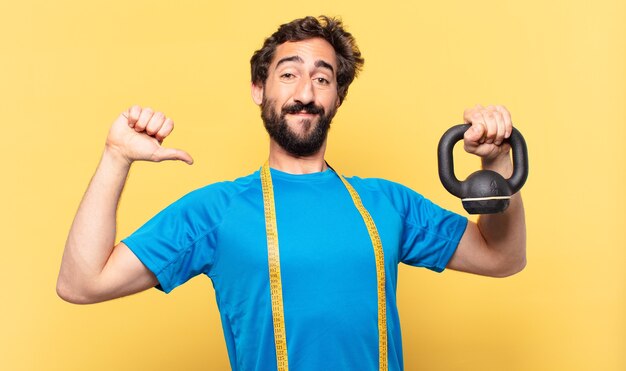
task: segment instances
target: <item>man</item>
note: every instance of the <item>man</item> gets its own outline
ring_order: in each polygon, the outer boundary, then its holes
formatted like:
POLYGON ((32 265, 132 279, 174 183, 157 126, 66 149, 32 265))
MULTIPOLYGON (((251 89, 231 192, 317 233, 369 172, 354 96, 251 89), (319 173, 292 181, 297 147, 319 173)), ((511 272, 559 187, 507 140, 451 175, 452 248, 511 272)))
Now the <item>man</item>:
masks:
MULTIPOLYGON (((102 159, 82 201, 69 234, 56 290, 63 299, 75 303, 95 303, 131 294, 156 286, 166 293, 201 272, 212 278, 233 370, 374 370, 379 369, 400 370, 403 366, 399 322, 395 298, 398 262, 440 271, 446 268, 478 274, 501 277, 516 273, 525 266, 525 230, 524 213, 520 194, 514 195, 507 210, 502 214, 481 216, 477 224, 434 205, 406 187, 382 179, 341 178, 324 160, 328 127, 364 61, 352 37, 336 19, 306 17, 281 26, 252 57, 252 98, 261 108, 263 122, 270 136, 269 160, 261 170, 231 182, 218 183, 196 190, 162 211, 132 235, 115 246, 116 209, 130 166, 134 161, 193 160, 185 151, 163 147, 162 142, 173 130, 173 122, 162 113, 135 106, 120 115, 110 129, 102 159)), ((512 171, 508 144, 504 141, 513 130, 509 113, 503 106, 476 107, 465 111, 464 120, 473 125, 464 136, 465 150, 481 157, 483 167, 509 177, 512 171)))

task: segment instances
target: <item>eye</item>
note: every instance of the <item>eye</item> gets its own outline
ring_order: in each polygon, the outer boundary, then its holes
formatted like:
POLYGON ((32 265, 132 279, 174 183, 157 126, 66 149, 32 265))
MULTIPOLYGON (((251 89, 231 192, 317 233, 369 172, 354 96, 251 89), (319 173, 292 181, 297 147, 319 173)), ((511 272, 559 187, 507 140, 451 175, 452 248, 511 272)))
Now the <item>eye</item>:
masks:
POLYGON ((281 76, 280 74, 281 79, 287 80, 291 80, 291 79, 295 78, 295 75, 291 73, 287 73, 289 72, 285 73, 284 72, 281 76))
POLYGON ((314 79, 314 81, 322 85, 329 85, 330 83, 326 78, 320 77, 318 77, 314 79))

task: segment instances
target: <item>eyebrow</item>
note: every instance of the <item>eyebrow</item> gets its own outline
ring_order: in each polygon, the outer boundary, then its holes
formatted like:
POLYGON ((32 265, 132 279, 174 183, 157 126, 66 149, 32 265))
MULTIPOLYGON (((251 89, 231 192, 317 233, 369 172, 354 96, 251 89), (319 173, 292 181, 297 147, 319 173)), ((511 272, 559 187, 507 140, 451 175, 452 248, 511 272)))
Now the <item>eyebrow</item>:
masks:
POLYGON ((314 65, 319 68, 325 68, 329 69, 334 75, 334 68, 328 63, 322 60, 317 60, 314 65))
MULTIPOLYGON (((277 69, 281 64, 289 62, 295 62, 304 63, 304 60, 300 57, 296 55, 297 56, 291 56, 285 57, 279 60, 276 65, 275 69, 277 69)), ((323 60, 317 60, 314 64, 315 67, 328 69, 332 72, 334 73, 334 69, 332 65, 328 63, 323 60)))

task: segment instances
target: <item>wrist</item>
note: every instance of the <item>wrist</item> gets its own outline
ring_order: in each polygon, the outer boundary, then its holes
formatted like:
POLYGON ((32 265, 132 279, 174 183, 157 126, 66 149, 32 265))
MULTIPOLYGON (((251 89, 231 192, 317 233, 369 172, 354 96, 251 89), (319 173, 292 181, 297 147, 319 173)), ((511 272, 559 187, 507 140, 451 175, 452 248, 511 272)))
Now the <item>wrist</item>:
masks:
POLYGON ((508 152, 500 154, 493 158, 488 158, 484 157, 481 159, 482 163, 482 169, 489 170, 497 172, 507 179, 512 175, 513 171, 513 166, 508 152))
POLYGON ((127 170, 131 167, 132 161, 127 158, 122 152, 112 146, 106 145, 102 157, 102 162, 105 162, 119 168, 127 170))

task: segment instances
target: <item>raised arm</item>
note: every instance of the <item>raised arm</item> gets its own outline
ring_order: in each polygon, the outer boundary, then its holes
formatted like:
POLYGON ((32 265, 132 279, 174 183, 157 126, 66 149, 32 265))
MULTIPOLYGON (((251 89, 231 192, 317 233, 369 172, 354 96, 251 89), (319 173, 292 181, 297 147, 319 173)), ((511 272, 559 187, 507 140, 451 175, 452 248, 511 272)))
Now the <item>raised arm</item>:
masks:
POLYGON ((172 132, 174 123, 161 112, 155 112, 149 108, 133 106, 118 117, 111 126, 101 160, 81 202, 70 230, 64 252, 57 284, 57 293, 63 299, 69 302, 80 304, 94 303, 132 294, 157 285, 156 278, 122 242, 114 247, 116 232, 116 212, 119 201, 131 164, 139 160, 158 162, 165 160, 180 160, 192 165, 193 160, 186 152, 161 146, 162 141, 172 132))
MULTIPOLYGON (((469 222, 466 230, 453 257, 448 264, 448 268, 476 274, 497 277, 505 277, 521 271, 526 266, 526 238, 525 215, 521 196, 519 192, 511 198, 509 206, 503 213, 480 215, 477 223, 469 222)), ((511 135, 512 125, 510 113, 502 106, 477 106, 464 112, 464 119, 466 123, 471 123, 472 127, 465 132, 464 143, 466 151, 481 157, 483 169, 492 170, 498 172, 506 178, 511 176, 513 169, 509 154, 510 146, 503 140, 511 135)))

